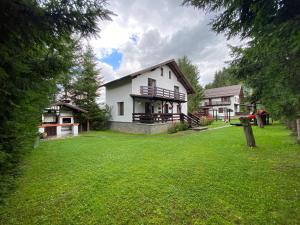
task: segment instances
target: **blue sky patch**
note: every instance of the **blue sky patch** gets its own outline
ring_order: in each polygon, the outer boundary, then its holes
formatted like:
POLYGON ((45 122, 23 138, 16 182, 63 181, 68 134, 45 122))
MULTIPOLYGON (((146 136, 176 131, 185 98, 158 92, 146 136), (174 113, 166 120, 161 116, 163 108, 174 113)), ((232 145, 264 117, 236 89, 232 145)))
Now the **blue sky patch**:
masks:
POLYGON ((112 66, 113 68, 113 70, 117 70, 120 66, 122 59, 122 55, 123 57, 122 53, 120 53, 117 49, 113 49, 111 54, 108 55, 100 59, 100 61, 108 64, 112 66))

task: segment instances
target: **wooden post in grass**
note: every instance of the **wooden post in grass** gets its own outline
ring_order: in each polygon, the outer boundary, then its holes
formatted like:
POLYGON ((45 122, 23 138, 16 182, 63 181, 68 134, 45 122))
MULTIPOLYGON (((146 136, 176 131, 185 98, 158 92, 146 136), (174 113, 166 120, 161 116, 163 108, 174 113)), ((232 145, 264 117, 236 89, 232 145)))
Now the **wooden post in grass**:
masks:
POLYGON ((252 129, 250 122, 250 119, 246 117, 240 117, 239 119, 243 127, 245 136, 246 138, 248 148, 249 147, 256 147, 255 140, 252 129))
POLYGON ((300 117, 298 117, 296 121, 297 125, 297 140, 300 145, 300 117))
POLYGON ((264 126, 262 118, 260 114, 256 114, 257 124, 259 128, 264 128, 264 126))

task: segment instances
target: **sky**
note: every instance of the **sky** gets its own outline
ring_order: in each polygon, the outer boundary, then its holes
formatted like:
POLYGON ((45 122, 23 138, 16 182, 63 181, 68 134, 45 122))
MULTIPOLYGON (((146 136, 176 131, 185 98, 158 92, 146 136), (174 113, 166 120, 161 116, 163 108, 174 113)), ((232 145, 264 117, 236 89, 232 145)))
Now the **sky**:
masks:
POLYGON ((211 30, 210 22, 214 15, 202 11, 193 7, 181 6, 182 0, 165 0, 161 1, 155 0, 111 0, 107 7, 117 15, 112 17, 112 21, 100 21, 99 26, 101 30, 99 37, 89 40, 96 54, 99 66, 105 83, 149 66, 171 59, 176 59, 185 55, 198 67, 200 74, 200 84, 205 85, 213 80, 214 74, 217 70, 221 70, 226 65, 226 61, 230 60, 230 53, 228 44, 235 45, 239 44, 237 39, 228 41, 222 34, 217 34, 211 30))

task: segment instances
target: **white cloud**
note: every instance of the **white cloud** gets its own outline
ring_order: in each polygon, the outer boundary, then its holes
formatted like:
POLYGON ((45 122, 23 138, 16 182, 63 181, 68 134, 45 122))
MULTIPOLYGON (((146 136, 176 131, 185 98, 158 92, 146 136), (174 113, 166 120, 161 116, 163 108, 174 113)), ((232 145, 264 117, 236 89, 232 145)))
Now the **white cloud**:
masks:
POLYGON ((109 8, 119 16, 113 17, 113 22, 108 22, 100 23, 101 31, 100 38, 91 40, 91 44, 94 48, 99 58, 111 53, 112 49, 117 49, 123 56, 120 67, 117 71, 113 71, 112 67, 104 63, 99 63, 106 82, 135 71, 144 67, 172 58, 177 58, 186 55, 199 67, 201 77, 200 82, 203 85, 212 81, 215 72, 225 66, 224 62, 230 59, 229 52, 227 44, 238 43, 238 39, 230 42, 222 35, 217 35, 211 31, 208 24, 213 16, 191 7, 187 7, 181 6, 182 0, 166 0, 162 1, 144 0, 126 0, 121 1, 111 1, 109 8), (134 34, 138 38, 136 43, 130 39, 134 34))

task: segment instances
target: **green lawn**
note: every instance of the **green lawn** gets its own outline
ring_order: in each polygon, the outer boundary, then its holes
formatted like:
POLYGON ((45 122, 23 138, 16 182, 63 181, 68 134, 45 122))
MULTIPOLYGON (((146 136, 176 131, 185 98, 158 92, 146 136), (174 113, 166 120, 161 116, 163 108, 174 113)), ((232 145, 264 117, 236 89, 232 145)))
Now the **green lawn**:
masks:
POLYGON ((212 124, 211 124, 206 127, 211 128, 221 127, 229 125, 229 123, 226 123, 222 120, 216 120, 218 121, 213 121, 212 124))
POLYGON ((0 224, 50 224, 68 225, 73 224, 285 224, 300 224, 300 148, 285 128, 277 124, 262 129, 254 128, 258 149, 246 149, 241 127, 231 127, 201 132, 183 132, 170 135, 133 135, 109 132, 92 132, 76 138, 41 142, 39 148, 28 155, 22 168, 23 174, 18 181, 18 188, 8 199, 6 205, 0 208, 0 224))

